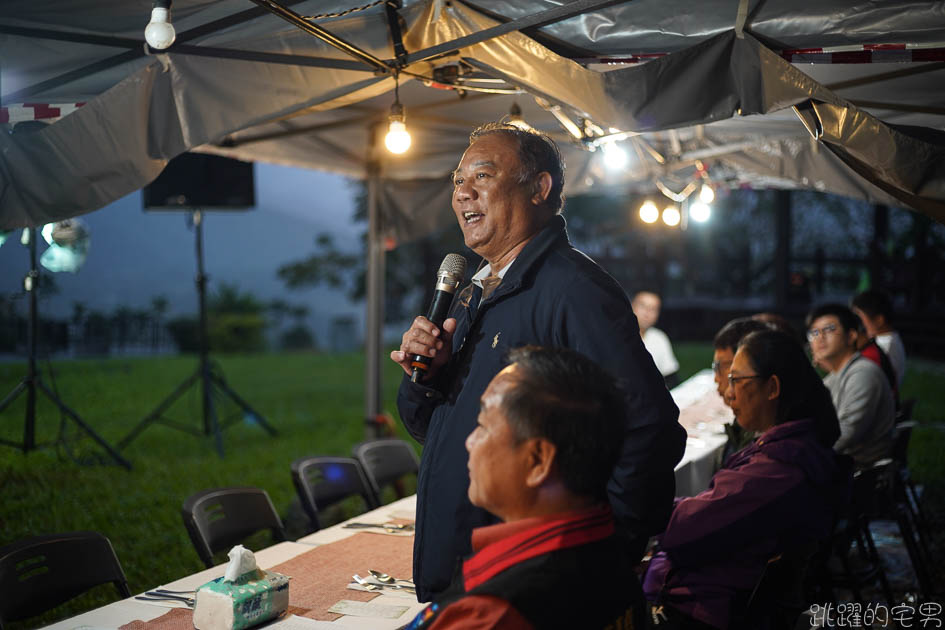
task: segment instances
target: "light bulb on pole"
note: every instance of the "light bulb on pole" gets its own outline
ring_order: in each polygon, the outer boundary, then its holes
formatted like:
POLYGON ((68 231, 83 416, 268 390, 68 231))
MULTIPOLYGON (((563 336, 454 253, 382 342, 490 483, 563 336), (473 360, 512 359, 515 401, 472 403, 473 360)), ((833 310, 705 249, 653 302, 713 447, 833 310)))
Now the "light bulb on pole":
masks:
POLYGON ((154 49, 163 50, 172 45, 176 38, 176 31, 171 23, 170 12, 171 0, 154 0, 150 21, 146 27, 144 33, 147 44, 154 49))

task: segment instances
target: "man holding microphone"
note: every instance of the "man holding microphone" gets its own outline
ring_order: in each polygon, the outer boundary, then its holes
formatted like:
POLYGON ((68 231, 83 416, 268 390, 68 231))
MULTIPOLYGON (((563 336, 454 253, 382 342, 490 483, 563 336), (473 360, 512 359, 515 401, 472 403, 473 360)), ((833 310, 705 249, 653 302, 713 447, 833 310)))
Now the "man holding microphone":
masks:
POLYGON ((508 350, 528 344, 569 348, 585 355, 616 376, 627 394, 625 423, 621 453, 608 486, 608 498, 619 525, 635 555, 642 553, 649 536, 662 530, 670 514, 674 492, 674 467, 684 452, 686 434, 677 421, 678 411, 643 343, 628 298, 616 281, 585 255, 571 247, 561 215, 564 166, 557 148, 551 138, 501 123, 486 124, 475 131, 455 173, 452 206, 468 247, 485 259, 469 285, 459 292, 448 317, 440 327, 419 316, 404 334, 400 348, 390 355, 406 372, 398 394, 398 406, 402 420, 412 436, 425 445, 420 468, 413 575, 421 602, 434 598, 446 589, 457 561, 470 553, 470 531, 499 521, 492 514, 472 505, 467 496, 469 481, 465 440, 476 426, 480 396, 502 367, 508 350), (431 358, 430 365, 412 382, 416 356, 431 358))

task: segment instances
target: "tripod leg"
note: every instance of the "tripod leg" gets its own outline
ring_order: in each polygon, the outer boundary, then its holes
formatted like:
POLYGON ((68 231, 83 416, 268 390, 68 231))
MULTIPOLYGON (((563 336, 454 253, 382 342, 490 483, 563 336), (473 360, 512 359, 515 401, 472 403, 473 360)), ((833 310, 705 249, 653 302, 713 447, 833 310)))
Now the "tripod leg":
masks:
POLYGON ((125 459, 109 444, 79 417, 77 413, 70 408, 62 401, 50 390, 45 385, 41 380, 37 379, 36 383, 39 388, 47 397, 52 402, 56 405, 79 426, 103 448, 107 451, 116 462, 131 471, 132 465, 125 459))
POLYGON ((217 417, 216 410, 213 398, 213 373, 208 362, 205 361, 201 369, 204 421, 206 432, 214 436, 217 451, 221 458, 225 458, 224 448, 222 438, 222 432, 219 421, 217 417))
POLYGON ((4 411, 8 405, 12 403, 27 387, 27 380, 23 380, 17 384, 15 388, 0 402, 0 412, 4 411))
POLYGON ((194 373, 186 379, 169 395, 149 414, 134 427, 130 433, 118 442, 118 448, 123 449, 146 428, 161 417, 164 411, 174 402, 191 386, 195 383, 199 375, 199 371, 194 373))
POLYGON ((228 396, 240 407, 246 412, 253 415, 257 423, 262 427, 271 435, 277 435, 277 430, 273 427, 257 412, 244 400, 230 388, 222 376, 215 371, 210 374, 213 382, 220 388, 222 392, 228 396))
MULTIPOLYGON (((10 393, 6 395, 2 401, 0 401, 0 414, 21 394, 29 388, 29 380, 27 378, 18 383, 10 393)), ((24 450, 26 453, 25 443, 14 442, 10 440, 0 439, 0 444, 17 448, 24 450)), ((27 423, 29 423, 29 417, 27 417, 27 423)))

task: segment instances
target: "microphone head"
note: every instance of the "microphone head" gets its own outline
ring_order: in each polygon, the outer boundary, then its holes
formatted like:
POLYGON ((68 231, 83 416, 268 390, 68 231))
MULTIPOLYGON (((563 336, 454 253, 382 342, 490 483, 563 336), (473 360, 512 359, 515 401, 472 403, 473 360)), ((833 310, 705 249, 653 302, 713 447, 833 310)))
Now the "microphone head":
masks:
POLYGON ((465 276, 467 263, 466 259, 461 255, 455 253, 451 253, 446 255, 441 264, 437 273, 437 277, 448 276, 457 283, 462 282, 465 276))

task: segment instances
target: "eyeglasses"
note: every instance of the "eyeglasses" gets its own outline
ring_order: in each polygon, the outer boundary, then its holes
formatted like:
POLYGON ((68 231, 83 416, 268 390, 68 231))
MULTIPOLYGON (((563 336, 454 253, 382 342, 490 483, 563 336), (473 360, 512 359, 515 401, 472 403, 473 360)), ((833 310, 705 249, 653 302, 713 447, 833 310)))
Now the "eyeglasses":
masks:
POLYGON ((736 376, 730 373, 727 376, 729 387, 734 389, 736 382, 742 380, 754 379, 759 378, 763 378, 763 375, 752 375, 736 376))
POLYGON ((723 366, 730 366, 731 361, 714 361, 711 363, 711 367, 714 373, 721 375, 723 366))
POLYGON ((834 334, 838 329, 837 324, 831 323, 819 329, 813 327, 807 331, 807 338, 810 342, 816 339, 822 334, 826 336, 829 333, 834 334))

